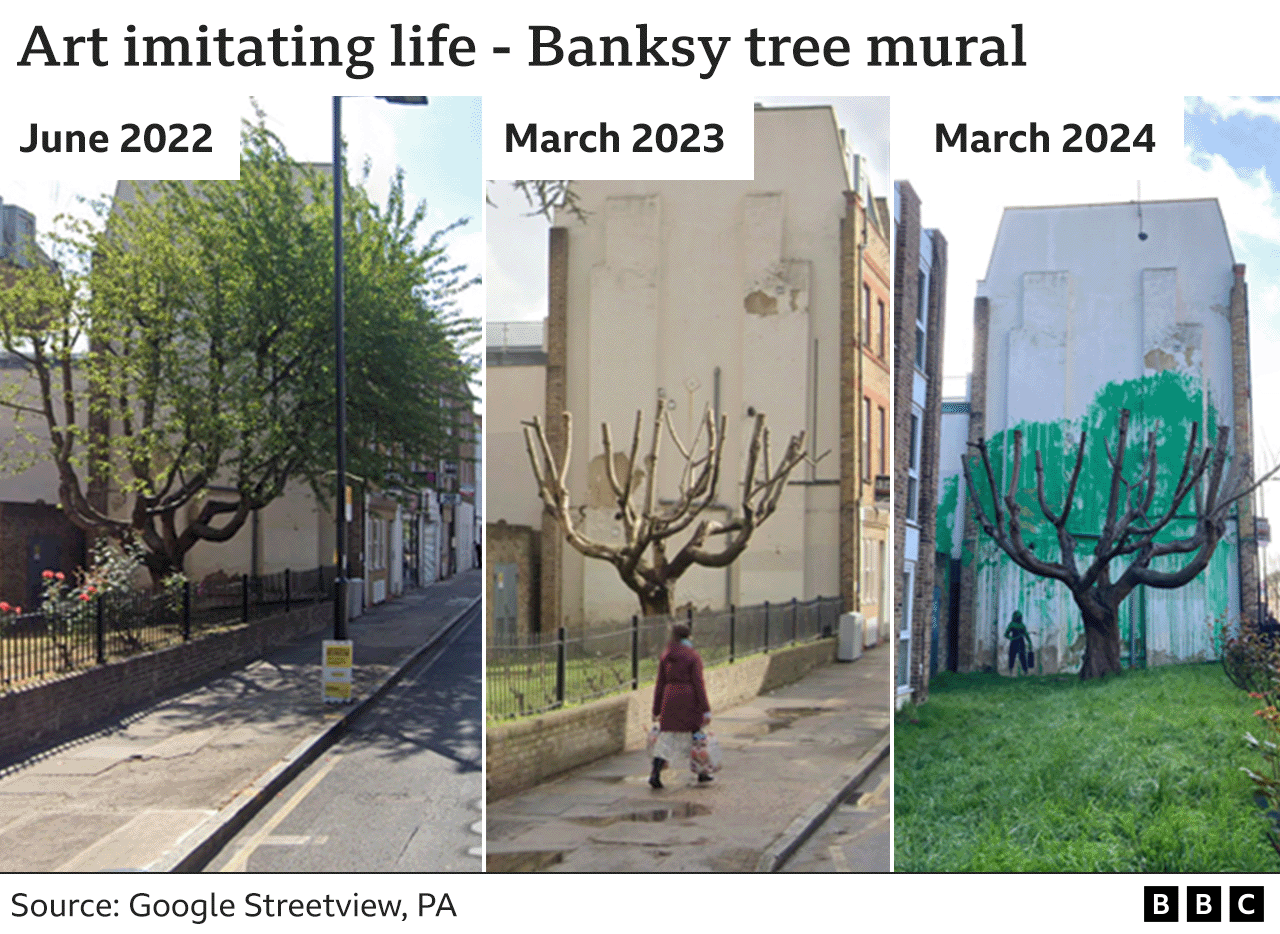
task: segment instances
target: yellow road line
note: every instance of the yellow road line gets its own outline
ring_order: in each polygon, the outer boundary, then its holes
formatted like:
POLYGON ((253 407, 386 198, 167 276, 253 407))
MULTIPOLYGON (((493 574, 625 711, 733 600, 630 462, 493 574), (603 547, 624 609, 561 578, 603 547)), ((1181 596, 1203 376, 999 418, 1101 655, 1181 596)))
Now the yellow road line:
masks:
POLYGON ((248 859, 272 832, 307 796, 327 775, 343 756, 340 754, 330 757, 311 779, 288 800, 236 854, 220 871, 225 873, 246 871, 248 859))

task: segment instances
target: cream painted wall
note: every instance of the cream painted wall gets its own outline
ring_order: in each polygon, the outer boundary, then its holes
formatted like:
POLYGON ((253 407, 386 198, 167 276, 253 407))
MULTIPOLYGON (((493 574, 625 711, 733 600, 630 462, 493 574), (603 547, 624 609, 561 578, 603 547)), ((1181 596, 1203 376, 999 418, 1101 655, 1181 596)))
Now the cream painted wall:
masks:
MULTIPOLYGON (((0 406, 0 502, 43 503, 54 505, 59 502, 57 471, 46 451, 48 435, 43 418, 26 415, 19 424, 12 409, 0 406), (23 437, 26 433, 33 437, 30 441, 23 437)), ((6 358, 0 361, 0 391, 6 399, 31 405, 36 399, 34 375, 20 362, 6 358)))
POLYGON ((487 452, 484 515, 487 522, 499 521, 539 528, 542 509, 525 446, 521 423, 535 416, 543 417, 545 412, 545 367, 539 365, 501 366, 486 367, 486 395, 489 402, 486 409, 485 447, 487 452))
POLYGON ((1102 385, 1150 374, 1144 357, 1161 346, 1182 360, 1181 369, 1202 377, 1220 412, 1230 424, 1231 379, 1230 328, 1227 314, 1234 262, 1222 215, 1215 199, 1144 203, 1142 207, 1144 240, 1140 240, 1137 204, 1114 204, 1005 209, 985 280, 979 281, 977 294, 990 300, 990 329, 986 427, 989 436, 1024 420, 1080 418, 1102 385), (1199 345, 1188 364, 1176 335, 1178 323, 1190 324, 1201 331, 1199 345), (1029 393, 1010 383, 1010 369, 1036 373, 1038 392, 1029 393))
MULTIPOLYGON (((756 180, 751 182, 575 182, 587 223, 561 218, 556 223, 570 230, 568 301, 567 402, 575 417, 570 489, 589 490, 588 462, 601 454, 600 423, 611 423, 616 447, 627 447, 637 408, 643 410, 646 438, 661 394, 680 433, 690 436, 704 407, 712 403, 718 366, 721 410, 729 416, 720 501, 735 506, 754 410, 767 412, 775 453, 793 432, 808 428, 815 451, 832 451, 815 470, 804 465, 793 479, 828 481, 830 485, 788 487, 777 513, 759 530, 733 570, 694 569, 680 580, 675 601, 704 607, 840 593, 836 565, 839 552, 838 517, 840 229, 849 182, 848 159, 829 107, 756 110, 756 180)), ((636 611, 637 602, 609 566, 566 549, 562 599, 568 620, 626 618, 636 611)), ((588 505, 588 526, 603 535, 613 519, 606 499, 588 505)), ((672 498, 677 488, 678 461, 668 456, 662 464, 660 494, 672 498)))

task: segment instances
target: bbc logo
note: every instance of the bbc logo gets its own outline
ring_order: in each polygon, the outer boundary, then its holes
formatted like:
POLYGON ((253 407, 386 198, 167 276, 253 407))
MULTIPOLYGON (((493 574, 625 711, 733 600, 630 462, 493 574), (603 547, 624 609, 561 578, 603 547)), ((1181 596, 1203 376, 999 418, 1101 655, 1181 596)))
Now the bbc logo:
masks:
MULTIPOLYGON (((1186 920, 1190 922, 1219 922, 1223 920, 1223 894, 1221 886, 1203 886, 1187 885, 1184 904, 1186 920)), ((1264 886, 1229 886, 1226 904, 1228 922, 1262 922, 1264 918, 1264 886)), ((1144 922, 1179 922, 1179 885, 1167 886, 1144 886, 1144 922)))

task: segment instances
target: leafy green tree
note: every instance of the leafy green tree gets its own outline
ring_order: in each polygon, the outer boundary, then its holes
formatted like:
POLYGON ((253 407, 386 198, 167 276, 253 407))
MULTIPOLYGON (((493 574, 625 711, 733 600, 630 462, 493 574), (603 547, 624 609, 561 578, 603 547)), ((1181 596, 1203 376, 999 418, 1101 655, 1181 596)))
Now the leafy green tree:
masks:
MULTIPOLYGON (((308 481, 319 496, 331 498, 334 441, 333 408, 331 172, 292 161, 280 140, 259 122, 243 129, 240 181, 137 183, 87 222, 70 222, 50 241, 53 260, 10 270, 0 297, 0 345, 25 364, 26 378, 8 382, 0 396, 22 430, 27 456, 47 456, 58 469, 60 504, 71 521, 88 532, 142 544, 146 565, 156 582, 182 568, 186 554, 200 541, 225 542, 293 481, 308 481)), ((446 257, 441 230, 418 243, 425 207, 409 209, 398 174, 385 207, 377 206, 360 186, 345 182, 344 205, 350 463, 352 472, 388 490, 407 485, 421 465, 457 452, 457 414, 470 404, 469 381, 477 363, 463 353, 476 328, 458 315, 454 297, 475 281, 446 257)))

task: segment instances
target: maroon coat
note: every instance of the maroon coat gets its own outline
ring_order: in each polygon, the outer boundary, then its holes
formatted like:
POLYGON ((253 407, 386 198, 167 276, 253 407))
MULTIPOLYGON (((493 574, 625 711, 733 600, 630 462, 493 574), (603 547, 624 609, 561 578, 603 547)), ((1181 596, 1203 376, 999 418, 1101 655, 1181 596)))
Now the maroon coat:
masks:
POLYGON ((665 732, 692 732, 703 727, 703 714, 711 712, 703 679, 703 664, 697 652, 680 642, 673 642, 668 645, 659 662, 653 705, 653 716, 660 719, 660 729, 665 732))

